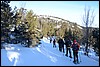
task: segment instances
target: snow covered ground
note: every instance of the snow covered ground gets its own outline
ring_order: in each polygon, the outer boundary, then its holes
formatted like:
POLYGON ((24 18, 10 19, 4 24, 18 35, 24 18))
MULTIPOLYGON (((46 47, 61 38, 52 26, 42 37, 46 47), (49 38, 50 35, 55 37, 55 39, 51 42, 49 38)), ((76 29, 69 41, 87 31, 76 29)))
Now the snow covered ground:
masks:
MULTIPOLYGON (((5 49, 1 49, 1 66, 99 66, 99 61, 97 61, 88 57, 84 55, 82 51, 79 51, 79 61, 81 60, 80 64, 75 64, 73 63, 73 59, 69 59, 71 58, 65 56, 65 53, 60 52, 58 49, 58 45, 56 42, 57 47, 55 48, 52 47, 52 43, 49 43, 49 40, 46 38, 44 36, 42 40, 41 38, 41 43, 43 43, 38 46, 34 48, 29 48, 21 46, 19 42, 19 44, 8 44, 10 45, 3 44, 7 47, 5 49)), ((98 58, 99 60, 99 57, 98 58)))

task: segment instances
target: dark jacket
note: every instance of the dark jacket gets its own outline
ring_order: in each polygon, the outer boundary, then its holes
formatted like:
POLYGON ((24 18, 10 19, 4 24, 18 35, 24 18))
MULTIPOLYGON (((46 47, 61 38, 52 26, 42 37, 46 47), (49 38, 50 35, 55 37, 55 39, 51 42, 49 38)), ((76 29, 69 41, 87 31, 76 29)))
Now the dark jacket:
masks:
POLYGON ((56 40, 54 38, 53 43, 54 45, 56 41, 56 40))
POLYGON ((63 46, 64 46, 64 41, 61 39, 59 39, 58 42, 60 44, 63 46))
POLYGON ((71 39, 70 41, 69 39, 65 41, 65 43, 66 47, 70 47, 71 45, 71 39))

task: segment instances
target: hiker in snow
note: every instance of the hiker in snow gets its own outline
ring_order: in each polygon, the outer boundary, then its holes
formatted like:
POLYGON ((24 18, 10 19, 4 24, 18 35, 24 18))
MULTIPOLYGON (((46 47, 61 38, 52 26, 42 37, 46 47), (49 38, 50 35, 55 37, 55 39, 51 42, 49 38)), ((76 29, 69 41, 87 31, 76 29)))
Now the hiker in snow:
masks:
POLYGON ((76 40, 75 39, 72 45, 72 49, 73 51, 74 61, 73 62, 75 63, 79 63, 78 58, 78 51, 80 47, 79 42, 78 44, 76 40))
POLYGON ((61 51, 61 38, 59 38, 58 43, 59 47, 59 51, 61 51))
POLYGON ((56 47, 56 40, 54 38, 53 43, 53 47, 56 47))
POLYGON ((62 39, 62 46, 63 54, 65 52, 64 49, 64 39, 62 39))
POLYGON ((66 38, 65 42, 66 48, 66 55, 68 58, 68 51, 70 55, 69 57, 72 58, 71 51, 71 47, 72 43, 70 38, 66 38))
POLYGON ((52 41, 52 37, 50 37, 50 44, 52 41))
POLYGON ((62 52, 62 49, 64 54, 64 42, 62 38, 59 38, 58 42, 59 46, 59 51, 62 52))

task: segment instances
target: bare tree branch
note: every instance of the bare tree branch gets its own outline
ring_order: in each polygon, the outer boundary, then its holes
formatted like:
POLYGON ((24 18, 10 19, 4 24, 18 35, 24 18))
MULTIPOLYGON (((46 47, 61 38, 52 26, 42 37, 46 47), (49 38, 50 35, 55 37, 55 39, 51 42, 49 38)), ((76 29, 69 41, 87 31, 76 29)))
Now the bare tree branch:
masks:
POLYGON ((88 26, 91 26, 93 24, 95 16, 94 14, 94 10, 93 9, 90 20, 90 25, 88 26))

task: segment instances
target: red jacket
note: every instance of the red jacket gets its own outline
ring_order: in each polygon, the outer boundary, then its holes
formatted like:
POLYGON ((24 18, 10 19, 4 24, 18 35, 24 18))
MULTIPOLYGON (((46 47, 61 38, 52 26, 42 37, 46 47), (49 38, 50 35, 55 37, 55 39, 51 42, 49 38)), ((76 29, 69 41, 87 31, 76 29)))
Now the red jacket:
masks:
MULTIPOLYGON (((80 48, 79 42, 78 44, 76 41, 75 39, 72 45, 72 49, 74 45, 77 44, 78 48, 80 48)), ((74 51, 77 52, 78 52, 78 50, 74 51)))

